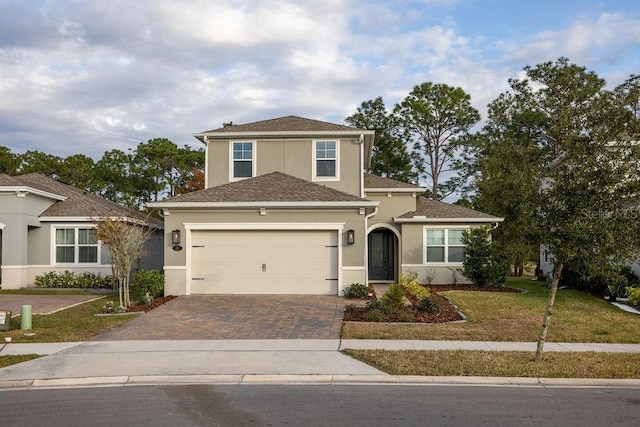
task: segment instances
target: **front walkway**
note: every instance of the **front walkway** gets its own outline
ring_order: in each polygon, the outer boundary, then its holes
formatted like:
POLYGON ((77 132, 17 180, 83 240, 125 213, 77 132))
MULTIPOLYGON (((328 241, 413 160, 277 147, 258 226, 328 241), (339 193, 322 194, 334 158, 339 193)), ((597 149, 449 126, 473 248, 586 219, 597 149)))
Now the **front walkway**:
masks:
POLYGON ((192 295, 179 297, 127 323, 96 338, 99 341, 142 340, 213 340, 236 339, 339 339, 341 330, 345 302, 343 298, 335 296, 297 295, 192 295))

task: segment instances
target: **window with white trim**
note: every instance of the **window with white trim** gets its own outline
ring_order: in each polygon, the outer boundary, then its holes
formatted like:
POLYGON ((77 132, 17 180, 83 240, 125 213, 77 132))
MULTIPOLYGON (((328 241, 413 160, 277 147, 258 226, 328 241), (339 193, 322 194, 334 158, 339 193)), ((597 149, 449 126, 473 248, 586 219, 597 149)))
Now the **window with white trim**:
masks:
POLYGON ((55 264, 98 264, 100 257, 100 246, 96 237, 94 228, 80 228, 71 227, 67 228, 55 228, 55 264))
POLYGON ((462 235, 465 229, 439 229, 425 228, 425 260, 425 264, 436 263, 447 263, 462 264, 464 261, 464 254, 466 246, 462 241, 462 235))
POLYGON ((334 180, 339 178, 339 159, 338 155, 339 151, 339 145, 337 140, 318 140, 314 142, 314 161, 313 159, 314 177, 315 180, 334 180))
POLYGON ((250 141, 233 141, 231 144, 231 179, 239 179, 250 178, 255 175, 255 165, 254 146, 254 142, 250 141))

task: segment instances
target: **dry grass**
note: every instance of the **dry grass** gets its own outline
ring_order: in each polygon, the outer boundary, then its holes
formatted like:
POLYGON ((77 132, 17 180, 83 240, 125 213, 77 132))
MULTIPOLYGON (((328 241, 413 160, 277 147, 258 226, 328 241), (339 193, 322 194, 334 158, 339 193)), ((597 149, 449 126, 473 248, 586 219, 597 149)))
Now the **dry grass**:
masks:
MULTIPOLYGON (((536 341, 545 308, 548 291, 544 283, 533 282, 529 279, 511 278, 506 285, 527 289, 528 292, 520 294, 471 291, 458 291, 445 293, 468 318, 468 323, 435 324, 347 323, 343 326, 342 337, 354 339, 408 339, 431 340, 479 340, 502 341, 536 341)), ((593 296, 575 290, 559 290, 556 300, 547 339, 552 342, 640 343, 640 316, 625 312, 593 296)))
POLYGON ((32 315, 32 331, 20 331, 20 318, 11 318, 11 330, 2 332, 2 337, 12 337, 12 343, 59 342, 85 341, 105 332, 134 318, 131 316, 95 317, 94 314, 103 313, 103 307, 107 301, 117 299, 117 295, 108 294, 106 298, 95 300, 48 315, 32 315), (26 336, 24 332, 34 333, 34 336, 26 336))
POLYGON ((540 378, 629 378, 636 379, 640 378, 640 354, 606 353, 585 352, 581 353, 545 353, 542 361, 532 362, 533 352, 451 351, 427 351, 345 350, 344 353, 364 362, 392 375, 451 376, 535 377, 540 378))
POLYGON ((0 368, 3 368, 7 366, 24 362, 38 358, 43 356, 33 354, 27 355, 16 355, 0 356, 0 368))

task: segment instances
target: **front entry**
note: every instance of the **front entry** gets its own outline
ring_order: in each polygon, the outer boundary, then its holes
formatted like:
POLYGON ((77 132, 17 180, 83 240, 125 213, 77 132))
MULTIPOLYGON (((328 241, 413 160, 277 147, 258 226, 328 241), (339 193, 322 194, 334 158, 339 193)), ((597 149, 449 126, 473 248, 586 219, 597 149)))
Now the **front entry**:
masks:
POLYGON ((377 229, 370 232, 368 236, 368 271, 369 280, 391 281, 395 280, 395 237, 394 233, 386 229, 377 229))

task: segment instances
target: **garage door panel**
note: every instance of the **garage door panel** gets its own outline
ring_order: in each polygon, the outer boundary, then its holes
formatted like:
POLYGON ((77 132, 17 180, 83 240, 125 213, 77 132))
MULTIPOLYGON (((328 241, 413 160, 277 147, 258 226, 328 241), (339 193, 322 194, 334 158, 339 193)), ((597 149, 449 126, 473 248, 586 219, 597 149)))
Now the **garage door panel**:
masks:
POLYGON ((315 294, 337 294, 337 231, 231 231, 193 231, 192 266, 192 293, 200 293, 315 294))

